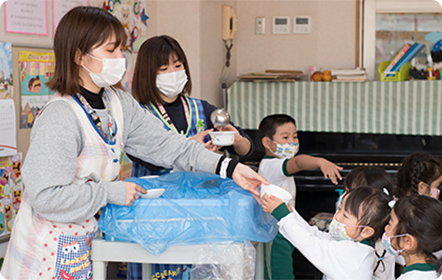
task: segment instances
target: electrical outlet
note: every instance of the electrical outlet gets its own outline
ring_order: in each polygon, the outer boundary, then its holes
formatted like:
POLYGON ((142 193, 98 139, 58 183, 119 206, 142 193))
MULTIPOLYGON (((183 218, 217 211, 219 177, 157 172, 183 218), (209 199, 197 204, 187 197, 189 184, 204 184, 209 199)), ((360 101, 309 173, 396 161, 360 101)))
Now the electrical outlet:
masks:
POLYGON ((264 35, 265 33, 265 18, 263 17, 256 17, 255 20, 255 35, 264 35))

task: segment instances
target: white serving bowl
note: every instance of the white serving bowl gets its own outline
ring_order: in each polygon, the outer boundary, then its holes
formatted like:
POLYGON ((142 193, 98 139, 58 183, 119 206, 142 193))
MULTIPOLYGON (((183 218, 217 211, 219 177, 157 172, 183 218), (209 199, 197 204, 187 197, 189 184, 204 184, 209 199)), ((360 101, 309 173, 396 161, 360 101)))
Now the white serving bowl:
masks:
POLYGON ((165 191, 165 189, 161 188, 157 188, 159 189, 151 189, 147 190, 147 194, 143 194, 139 192, 138 193, 140 197, 140 198, 147 199, 157 198, 161 196, 165 191))
POLYGON ((289 192, 278 186, 272 184, 268 185, 266 185, 262 184, 261 187, 260 196, 262 201, 262 198, 265 193, 266 194, 270 196, 273 196, 278 198, 287 204, 291 199, 292 201, 293 197, 289 192))
POLYGON ((229 146, 233 144, 234 142, 235 134, 238 132, 234 131, 212 131, 214 132, 209 132, 210 138, 211 136, 212 142, 213 144, 219 146, 229 146))

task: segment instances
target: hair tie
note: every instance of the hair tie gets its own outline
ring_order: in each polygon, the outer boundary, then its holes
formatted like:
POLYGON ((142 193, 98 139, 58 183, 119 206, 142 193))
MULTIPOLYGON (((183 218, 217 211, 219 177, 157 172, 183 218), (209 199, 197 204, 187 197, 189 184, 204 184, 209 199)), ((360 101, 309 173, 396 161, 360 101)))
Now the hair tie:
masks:
POLYGON ((388 190, 385 188, 383 188, 383 192, 388 196, 390 195, 388 190))
POLYGON ((396 202, 394 199, 392 200, 389 202, 388 201, 388 206, 391 208, 393 208, 396 202))

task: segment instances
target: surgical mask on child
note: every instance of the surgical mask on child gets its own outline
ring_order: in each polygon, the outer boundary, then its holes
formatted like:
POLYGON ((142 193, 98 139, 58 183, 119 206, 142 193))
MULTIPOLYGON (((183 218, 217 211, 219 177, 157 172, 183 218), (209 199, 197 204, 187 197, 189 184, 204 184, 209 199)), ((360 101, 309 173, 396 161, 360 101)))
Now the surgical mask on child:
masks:
POLYGON ((282 144, 276 142, 272 140, 273 142, 277 144, 276 151, 271 151, 273 150, 269 149, 276 157, 281 158, 287 158, 289 159, 295 156, 297 153, 299 149, 299 144, 297 143, 292 143, 294 142, 282 144))
POLYGON ((386 232, 384 232, 383 236, 382 234, 382 239, 381 241, 384 249, 390 254, 394 256, 398 256, 400 252, 401 252, 405 249, 397 250, 392 247, 391 241, 391 238, 398 237, 406 236, 408 234, 403 234, 390 236, 390 237, 386 235, 386 232))
POLYGON ((83 65, 83 68, 88 71, 91 78, 94 83, 99 87, 105 87, 114 85, 118 83, 122 78, 126 70, 126 58, 106 58, 100 59, 93 56, 89 54, 86 54, 92 58, 98 60, 102 62, 102 69, 100 73, 93 73, 83 65))
POLYGON ((438 199, 440 192, 440 190, 435 188, 431 188, 430 195, 430 197, 437 199, 438 199))
POLYGON ((156 80, 156 85, 159 90, 166 96, 171 99, 172 99, 182 92, 188 80, 185 70, 177 71, 174 72, 157 75, 156 80))
POLYGON ((354 241, 356 240, 352 238, 347 234, 345 226, 360 227, 365 227, 367 226, 355 225, 350 225, 344 224, 338 221, 337 221, 335 217, 333 217, 333 219, 329 226, 329 232, 330 234, 335 240, 340 241, 345 240, 354 241))
MULTIPOLYGON (((431 188, 427 183, 423 183, 426 185, 430 188, 430 192, 427 196, 437 199, 439 198, 440 190, 437 188, 431 188)), ((419 194, 422 195, 423 195, 423 194, 418 191, 419 194)))

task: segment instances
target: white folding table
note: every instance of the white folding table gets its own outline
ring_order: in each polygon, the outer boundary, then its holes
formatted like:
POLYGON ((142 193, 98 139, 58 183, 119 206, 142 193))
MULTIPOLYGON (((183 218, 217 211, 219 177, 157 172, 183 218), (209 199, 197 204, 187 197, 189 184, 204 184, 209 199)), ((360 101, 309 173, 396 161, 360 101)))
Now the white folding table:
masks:
MULTIPOLYGON (((104 280, 106 275, 106 266, 105 262, 129 262, 142 263, 143 271, 143 279, 151 279, 152 271, 151 264, 158 264, 162 263, 169 264, 192 264, 199 260, 199 253, 201 249, 206 250, 212 250, 212 246, 207 244, 199 245, 177 246, 169 246, 164 252, 159 255, 154 255, 149 252, 136 243, 128 242, 110 241, 100 238, 92 241, 92 252, 93 274, 94 280, 104 280)), ((230 258, 234 264, 239 264, 233 268, 233 279, 243 279, 243 269, 242 264, 244 260, 244 243, 233 243, 228 245, 222 244, 218 245, 220 250, 224 249, 231 254, 230 258)), ((264 266, 263 244, 259 242, 256 247, 255 279, 264 279, 264 266)))

